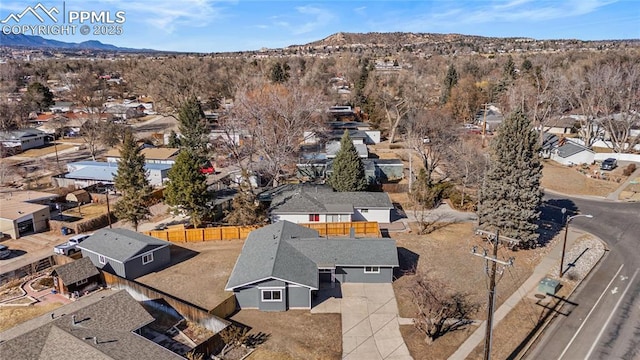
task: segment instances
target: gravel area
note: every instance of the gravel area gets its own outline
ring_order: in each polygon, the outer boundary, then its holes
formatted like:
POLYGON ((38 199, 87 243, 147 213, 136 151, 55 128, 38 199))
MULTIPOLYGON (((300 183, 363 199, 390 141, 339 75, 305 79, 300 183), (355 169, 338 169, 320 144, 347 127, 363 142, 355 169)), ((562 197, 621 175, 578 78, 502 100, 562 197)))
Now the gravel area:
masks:
POLYGON ((564 280, 577 281, 584 279, 605 253, 605 244, 591 235, 586 234, 579 237, 570 248, 567 249, 565 257, 565 269, 564 280))

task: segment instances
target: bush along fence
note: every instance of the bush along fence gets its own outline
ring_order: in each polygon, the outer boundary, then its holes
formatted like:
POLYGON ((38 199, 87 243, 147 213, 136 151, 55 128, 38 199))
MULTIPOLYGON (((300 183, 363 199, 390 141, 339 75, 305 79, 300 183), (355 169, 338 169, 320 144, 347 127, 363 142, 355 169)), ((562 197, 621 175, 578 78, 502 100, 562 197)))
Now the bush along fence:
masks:
MULTIPOLYGON (((220 227, 189 229, 177 229, 155 230, 143 232, 145 234, 160 239, 176 243, 228 240, 242 240, 246 239, 249 233, 259 227, 255 226, 227 226, 225 227, 220 227)), ((299 224, 318 231, 320 236, 346 236, 351 234, 352 229, 355 236, 362 237, 381 237, 380 229, 377 222, 335 222, 333 223, 321 223, 299 224)))

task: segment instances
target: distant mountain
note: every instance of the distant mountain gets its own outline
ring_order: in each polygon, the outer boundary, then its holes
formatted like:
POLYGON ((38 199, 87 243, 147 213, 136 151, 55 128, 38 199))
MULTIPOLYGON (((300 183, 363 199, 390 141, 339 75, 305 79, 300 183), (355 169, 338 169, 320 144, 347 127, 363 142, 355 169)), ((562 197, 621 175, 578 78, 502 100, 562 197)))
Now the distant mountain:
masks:
POLYGON ((6 34, 2 33, 0 36, 0 46, 15 47, 38 48, 77 50, 94 50, 111 51, 134 52, 153 52, 157 50, 145 49, 138 49, 118 47, 110 44, 105 44, 96 40, 90 40, 79 43, 67 42, 49 39, 46 39, 40 36, 35 36, 19 34, 6 34))
POLYGON ((490 39, 485 37, 471 35, 453 34, 421 33, 397 32, 382 33, 378 32, 362 33, 353 33, 339 32, 329 36, 324 39, 309 43, 303 46, 344 46, 361 44, 372 45, 390 45, 415 44, 441 42, 451 42, 460 40, 481 39, 490 39))

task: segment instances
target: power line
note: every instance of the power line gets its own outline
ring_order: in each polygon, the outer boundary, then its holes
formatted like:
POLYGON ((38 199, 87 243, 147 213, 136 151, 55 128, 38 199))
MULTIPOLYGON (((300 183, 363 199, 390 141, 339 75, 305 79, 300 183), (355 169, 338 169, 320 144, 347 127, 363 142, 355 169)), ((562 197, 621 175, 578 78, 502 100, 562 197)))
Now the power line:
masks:
MULTIPOLYGON (((498 229, 494 235, 490 233, 488 234, 492 235, 487 237, 493 247, 492 251, 492 255, 488 255, 485 249, 482 254, 477 252, 477 246, 472 247, 472 254, 481 257, 485 259, 485 269, 489 278, 488 301, 485 342, 483 360, 490 360, 493 320, 495 301, 496 276, 498 264, 502 265, 501 274, 505 267, 513 266, 513 258, 508 259, 508 261, 502 261, 497 258, 498 247, 501 240, 498 229), (489 266, 489 262, 491 262, 491 266, 489 266)), ((481 230, 478 231, 484 234, 489 232, 481 230)))

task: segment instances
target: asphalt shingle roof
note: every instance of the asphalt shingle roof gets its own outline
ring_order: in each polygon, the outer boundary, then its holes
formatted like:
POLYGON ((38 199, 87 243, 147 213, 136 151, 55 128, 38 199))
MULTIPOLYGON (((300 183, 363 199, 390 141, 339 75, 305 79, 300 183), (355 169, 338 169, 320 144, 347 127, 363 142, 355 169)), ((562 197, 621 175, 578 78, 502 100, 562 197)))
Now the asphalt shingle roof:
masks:
POLYGON ((284 192, 274 196, 271 206, 271 213, 276 214, 305 213, 305 214, 314 213, 329 213, 338 208, 345 211, 348 207, 359 208, 375 208, 392 209, 393 205, 387 193, 381 192, 339 192, 319 191, 315 192, 312 188, 301 188, 293 191, 284 192))
POLYGON ((165 246, 169 246, 171 243, 129 230, 125 229, 101 229, 79 244, 78 248, 102 255, 121 262, 124 262, 133 257, 165 246))
POLYGON ((4 359, 129 359, 145 360, 182 359, 182 357, 134 333, 134 331, 154 321, 153 317, 125 291, 116 292, 103 292, 95 294, 102 297, 97 301, 91 300, 83 306, 74 303, 56 310, 54 314, 63 314, 53 319, 47 314, 4 332, 0 334, 0 353, 4 359), (74 314, 77 322, 72 323, 74 314), (96 336, 97 344, 93 341, 96 336))
POLYGON ((82 258, 60 266, 54 269, 53 274, 57 275, 66 286, 99 274, 98 270, 92 263, 90 258, 82 258))
POLYGON ((389 239, 334 239, 320 238, 317 231, 286 221, 281 221, 250 232, 241 251, 225 289, 229 290, 265 280, 275 278, 305 286, 316 290, 319 284, 318 271, 318 266, 399 266, 395 240, 389 239))

